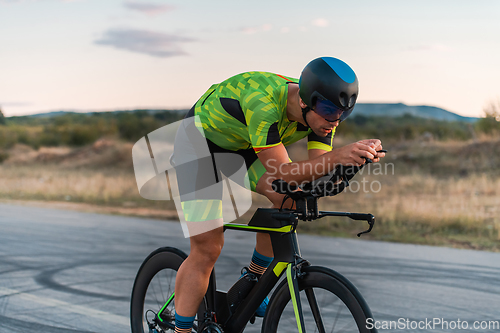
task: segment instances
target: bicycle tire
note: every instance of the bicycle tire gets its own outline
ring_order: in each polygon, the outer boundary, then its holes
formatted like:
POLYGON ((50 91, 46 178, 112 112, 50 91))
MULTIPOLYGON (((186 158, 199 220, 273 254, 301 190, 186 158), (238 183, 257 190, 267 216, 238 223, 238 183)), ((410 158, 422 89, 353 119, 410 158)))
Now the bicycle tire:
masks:
MULTIPOLYGON (((156 250, 149 255, 143 262, 137 274, 132 291, 130 310, 131 326, 132 333, 145 333, 149 332, 148 323, 146 316, 153 318, 172 295, 175 289, 175 282, 176 274, 180 266, 187 256, 184 252, 178 249, 170 247, 164 247, 156 250)), ((157 332, 166 332, 170 330, 164 326, 170 326, 175 325, 175 299, 166 309, 162 318, 164 322, 162 322, 163 326, 157 328, 157 332)))
MULTIPOLYGON (((345 332, 376 333, 375 329, 368 329, 366 320, 372 317, 370 309, 356 288, 342 275, 328 268, 310 266, 303 269, 304 276, 298 279, 303 316, 307 333, 318 332, 345 332), (315 318, 312 309, 311 302, 317 304, 320 315, 315 318)), ((287 280, 285 278, 276 289, 271 299, 262 324, 262 333, 272 333, 297 332, 298 330, 287 280)))

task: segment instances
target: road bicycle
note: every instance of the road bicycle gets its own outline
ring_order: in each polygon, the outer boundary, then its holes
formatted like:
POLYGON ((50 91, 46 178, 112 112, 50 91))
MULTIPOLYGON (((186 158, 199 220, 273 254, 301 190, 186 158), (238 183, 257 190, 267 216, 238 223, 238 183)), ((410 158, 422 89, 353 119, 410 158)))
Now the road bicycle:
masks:
MULTIPOLYGON (((294 200, 295 209, 258 209, 247 225, 237 224, 225 224, 224 229, 254 232, 264 232, 270 235, 274 253, 274 259, 266 271, 247 295, 236 294, 217 290, 215 270, 211 273, 209 286, 198 311, 193 330, 198 333, 242 333, 247 324, 255 322, 255 312, 264 299, 274 289, 262 322, 262 333, 317 332, 350 332, 373 333, 377 330, 367 328, 367 319, 373 318, 370 309, 360 293, 350 281, 339 273, 326 267, 313 266, 305 259, 301 257, 296 230, 299 221, 311 221, 327 216, 341 216, 368 222, 369 228, 358 235, 371 232, 376 218, 371 214, 343 212, 319 211, 317 202, 320 197, 336 195, 349 186, 349 181, 366 163, 361 166, 339 166, 330 174, 298 188, 280 180, 273 181, 273 189, 277 192, 285 195, 283 202, 289 199, 294 200)), ((187 256, 183 251, 170 247, 162 247, 151 253, 143 262, 136 277, 131 298, 131 327, 133 333, 156 333, 173 332, 175 325, 175 296, 174 291, 176 272, 187 256)))

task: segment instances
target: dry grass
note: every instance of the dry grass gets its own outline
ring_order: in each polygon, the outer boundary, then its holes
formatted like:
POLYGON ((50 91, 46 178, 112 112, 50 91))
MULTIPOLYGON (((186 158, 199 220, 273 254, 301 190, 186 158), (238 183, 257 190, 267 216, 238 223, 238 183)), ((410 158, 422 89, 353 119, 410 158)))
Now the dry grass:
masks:
MULTIPOLYGON (((320 200, 320 209, 326 210, 372 212, 377 218, 376 226, 371 234, 363 236, 372 239, 500 251, 500 180, 496 166, 499 161, 497 152, 498 142, 492 139, 481 142, 398 143, 388 148, 390 152, 385 162, 393 164, 394 173, 389 166, 389 174, 379 174, 372 168, 370 173, 357 174, 350 188, 340 195, 320 200)), ((25 146, 17 146, 7 152, 9 157, 0 166, 0 198, 7 200, 37 200, 82 203, 113 207, 109 212, 123 214, 147 215, 160 217, 169 215, 174 206, 172 201, 151 201, 143 199, 139 196, 133 172, 130 144, 101 140, 91 146, 79 149, 59 148, 41 148, 37 152, 25 146), (117 206, 128 209, 116 210, 117 206), (142 208, 152 209, 149 213, 142 208)), ((365 224, 348 220, 328 218, 312 223, 301 223, 300 230, 311 233, 351 237, 365 229, 365 224)), ((255 196, 254 208, 268 205, 264 198, 255 196)), ((292 151, 293 159, 298 160, 305 155, 298 145, 297 151, 292 151)), ((243 217, 247 221, 251 211, 243 217)))
MULTIPOLYGON (((476 175, 461 179, 443 179, 427 175, 416 174, 394 177, 364 176, 368 182, 379 181, 382 185, 379 193, 348 192, 331 199, 323 199, 322 209, 369 212, 377 216, 377 225, 370 237, 375 239, 438 245, 447 245, 480 249, 500 250, 500 178, 493 179, 485 175, 476 175)), ((325 233, 344 233, 351 228, 346 225, 342 227, 331 220, 319 227, 325 233)), ((313 226, 307 231, 314 231, 313 226)))
POLYGON ((80 169, 75 171, 65 169, 55 166, 40 166, 36 167, 26 166, 1 166, 0 170, 2 177, 0 180, 1 195, 4 197, 21 198, 33 198, 45 200, 74 200, 86 202, 94 202, 96 201, 106 203, 119 200, 130 199, 137 196, 137 188, 133 176, 128 172, 121 170, 108 170, 100 171, 85 169, 80 169))
MULTIPOLYGON (((371 234, 362 236, 368 238, 401 242, 450 246, 455 247, 500 251, 500 142, 497 137, 467 142, 401 142, 383 145, 389 152, 382 164, 372 166, 371 171, 356 175, 350 188, 336 197, 321 199, 319 209, 328 210, 365 212, 374 214, 377 219, 376 226, 371 234)), ((303 223, 301 229, 307 232, 352 237, 366 226, 347 219, 329 218, 312 223, 303 223)), ((306 157, 303 149, 298 148, 293 154, 296 161, 306 157)), ((350 142, 341 139, 336 141, 341 146, 350 142)))
POLYGON ((82 202, 100 205, 134 207, 151 207, 171 209, 173 204, 167 202, 145 200, 140 197, 135 180, 131 158, 131 144, 102 140, 89 147, 74 149, 64 147, 42 148, 36 151, 26 146, 18 145, 8 152, 9 157, 0 167, 0 198, 4 199, 25 200, 36 200, 82 202))

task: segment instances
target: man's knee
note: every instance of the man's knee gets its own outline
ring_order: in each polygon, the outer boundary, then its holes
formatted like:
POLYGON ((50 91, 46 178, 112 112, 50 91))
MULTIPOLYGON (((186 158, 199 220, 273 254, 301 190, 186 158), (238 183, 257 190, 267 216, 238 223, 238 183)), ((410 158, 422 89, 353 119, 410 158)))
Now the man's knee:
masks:
POLYGON ((261 185, 256 188, 257 192, 258 193, 263 195, 269 199, 273 205, 273 207, 280 207, 282 203, 285 196, 274 191, 273 191, 271 186, 266 186, 262 183, 261 183, 257 185, 261 185))
POLYGON ((214 230, 209 231, 202 234, 191 237, 191 251, 190 256, 196 256, 197 260, 198 258, 202 264, 206 264, 208 266, 213 266, 217 260, 221 252, 222 248, 224 244, 224 236, 222 227, 214 230))
POLYGON ((284 197, 285 196, 276 192, 272 189, 272 180, 275 180, 272 176, 267 173, 265 173, 259 180, 256 187, 256 192, 260 194, 265 196, 272 202, 273 206, 280 205, 284 197))
POLYGON ((266 197, 270 200, 273 205, 273 207, 280 207, 283 202, 283 200, 285 196, 281 194, 275 193, 267 193, 266 197))

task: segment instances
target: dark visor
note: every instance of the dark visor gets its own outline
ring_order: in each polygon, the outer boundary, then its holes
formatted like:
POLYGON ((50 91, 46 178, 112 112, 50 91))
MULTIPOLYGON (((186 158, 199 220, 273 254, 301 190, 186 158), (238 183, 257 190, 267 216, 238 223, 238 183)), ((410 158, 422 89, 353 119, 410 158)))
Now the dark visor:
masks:
POLYGON ((313 110, 319 115, 328 121, 333 122, 338 121, 336 120, 342 121, 349 116, 352 110, 345 111, 341 109, 334 105, 331 101, 327 100, 317 99, 316 104, 313 110))

